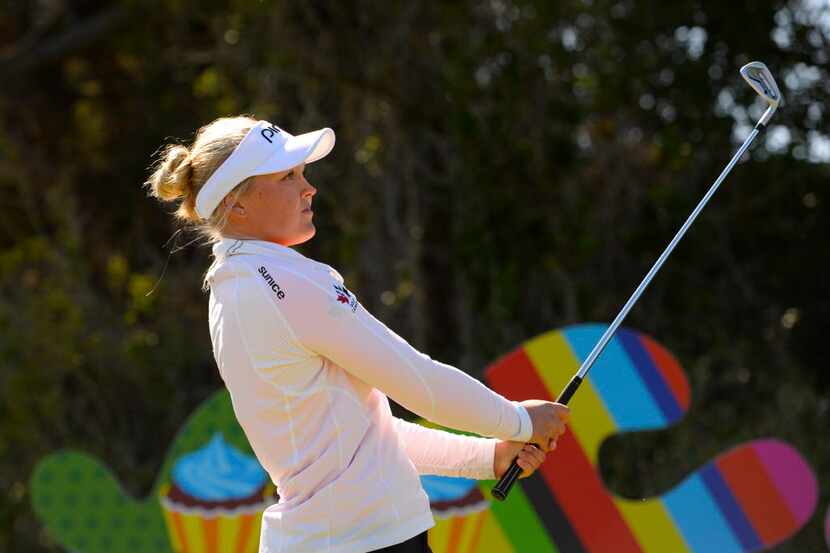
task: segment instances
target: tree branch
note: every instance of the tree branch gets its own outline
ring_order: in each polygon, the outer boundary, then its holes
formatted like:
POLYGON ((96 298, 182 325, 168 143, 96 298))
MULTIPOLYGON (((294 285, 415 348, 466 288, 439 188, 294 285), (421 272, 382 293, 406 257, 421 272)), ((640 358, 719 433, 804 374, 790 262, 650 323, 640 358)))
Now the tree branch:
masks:
POLYGON ((64 57, 68 54, 91 44, 113 30, 119 25, 126 21, 131 12, 123 6, 117 6, 103 13, 88 18, 60 35, 45 41, 38 47, 23 53, 18 53, 0 61, 0 75, 6 77, 31 71, 45 64, 64 57))

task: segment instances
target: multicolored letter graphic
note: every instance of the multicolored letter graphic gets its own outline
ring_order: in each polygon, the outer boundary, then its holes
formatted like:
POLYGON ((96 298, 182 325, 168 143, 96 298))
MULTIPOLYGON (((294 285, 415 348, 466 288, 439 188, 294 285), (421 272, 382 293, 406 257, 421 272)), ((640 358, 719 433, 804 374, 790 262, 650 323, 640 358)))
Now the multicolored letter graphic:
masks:
MULTIPOLYGON (((689 407, 690 391, 684 373, 672 355, 649 337, 623 328, 611 342, 572 401, 571 430, 560 439, 557 450, 534 476, 520 481, 504 504, 492 503, 490 511, 442 520, 430 535, 434 553, 466 553, 492 551, 583 553, 616 552, 676 553, 765 551, 800 530, 813 514, 817 500, 817 484, 811 468, 794 448, 775 439, 754 440, 721 454, 660 497, 637 501, 616 497, 603 487, 597 465, 599 448, 603 440, 615 433, 664 428, 678 421, 689 407)), ((552 399, 562 390, 607 327, 599 325, 579 325, 548 333, 528 341, 487 368, 486 380, 493 389, 511 399, 539 398, 552 399)), ((482 484, 482 491, 487 494, 491 484, 482 484)), ((423 482, 429 492, 430 481, 423 482)))
MULTIPOLYGON (((429 532, 433 553, 507 553, 636 552, 659 553, 763 551, 790 537, 813 515, 817 499, 817 485, 811 469, 796 450, 775 439, 754 440, 719 455, 662 496, 637 502, 616 497, 604 488, 596 465, 601 442, 614 433, 663 428, 677 422, 688 409, 690 393, 684 373, 672 355, 650 338, 630 330, 620 330, 573 399, 571 429, 560 441, 556 453, 531 477, 520 481, 504 504, 488 500, 492 483, 430 476, 422 477, 438 524, 429 532)), ((228 394, 223 389, 195 410, 175 439, 148 498, 136 501, 126 494, 108 468, 88 455, 76 452, 58 452, 40 461, 32 476, 33 508, 55 540, 68 550, 79 553, 255 553, 262 510, 276 498, 235 419, 228 394)), ((486 378, 491 387, 511 399, 556 397, 605 328, 598 325, 579 325, 547 333, 526 342, 488 367, 486 378)), ((826 523, 830 543, 830 514, 826 523)))

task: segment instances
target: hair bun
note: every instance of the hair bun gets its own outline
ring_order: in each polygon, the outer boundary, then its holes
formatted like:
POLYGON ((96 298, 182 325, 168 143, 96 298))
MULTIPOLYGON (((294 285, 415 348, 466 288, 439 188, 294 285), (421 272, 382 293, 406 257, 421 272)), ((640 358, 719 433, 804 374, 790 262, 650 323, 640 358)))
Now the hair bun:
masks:
MULTIPOLYGON (((186 225, 193 225, 198 228, 203 228, 212 240, 221 235, 218 229, 219 220, 202 219, 195 211, 195 202, 198 192, 216 170, 231 154, 251 129, 257 124, 257 120, 247 116, 240 116, 229 118, 219 118, 199 129, 192 144, 188 146, 177 143, 169 144, 159 150, 155 161, 149 169, 150 175, 144 184, 150 195, 162 201, 170 201, 181 200, 174 214, 176 219, 186 225)), ((236 189, 241 193, 253 180, 249 178, 241 182, 236 189)), ((214 215, 225 210, 214 210, 214 215)))
POLYGON ((193 194, 192 169, 189 156, 191 151, 186 147, 178 144, 166 146, 155 169, 147 182, 152 195, 164 201, 171 201, 187 197, 193 194))

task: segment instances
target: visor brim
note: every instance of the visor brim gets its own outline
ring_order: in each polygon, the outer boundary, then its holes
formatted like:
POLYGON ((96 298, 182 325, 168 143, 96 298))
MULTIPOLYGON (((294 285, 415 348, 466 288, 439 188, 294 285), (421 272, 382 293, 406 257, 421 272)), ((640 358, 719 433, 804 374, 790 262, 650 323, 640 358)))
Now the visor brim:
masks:
POLYGON ((291 137, 285 143, 283 148, 277 151, 256 168, 252 175, 261 175, 285 171, 304 163, 308 164, 318 160, 329 154, 335 145, 335 135, 332 129, 328 128, 318 130, 291 137))

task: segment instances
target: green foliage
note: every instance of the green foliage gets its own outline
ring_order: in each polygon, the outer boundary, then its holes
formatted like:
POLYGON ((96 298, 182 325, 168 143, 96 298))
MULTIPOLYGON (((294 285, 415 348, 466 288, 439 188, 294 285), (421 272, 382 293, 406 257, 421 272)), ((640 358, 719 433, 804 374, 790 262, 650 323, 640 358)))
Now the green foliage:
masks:
MULTIPOLYGON (((108 461, 136 497, 145 495, 183 418, 222 384, 213 365, 200 280, 209 260, 204 248, 189 247, 169 257, 163 245, 172 232, 171 219, 141 188, 154 152, 167 141, 189 141, 198 127, 224 114, 251 113, 297 132, 331 125, 339 138, 332 156, 306 170, 316 187, 318 236, 301 251, 338 267, 366 307, 427 353, 479 376, 484 363, 528 337, 567 323, 610 320, 729 157, 759 107, 736 71, 750 59, 763 59, 776 75, 786 97, 771 130, 789 133, 784 145, 760 141, 749 163, 739 165, 631 314, 628 324, 660 339, 688 366, 695 403, 683 425, 669 433, 614 438, 603 450, 607 482, 627 495, 655 493, 731 444, 769 434, 794 443, 819 472, 824 510, 830 497, 830 447, 822 438, 830 421, 830 378, 823 369, 823 340, 830 318, 826 289, 827 164, 811 152, 825 128, 827 28, 807 2, 472 1, 450 2, 127 2, 109 5, 14 1, 1 9, 0 26, 9 41, 0 54, 0 187, 0 491, 0 551, 55 551, 34 521, 25 484, 37 459, 67 445, 108 461)), ((817 519, 781 551, 815 551, 824 548, 817 519)))

